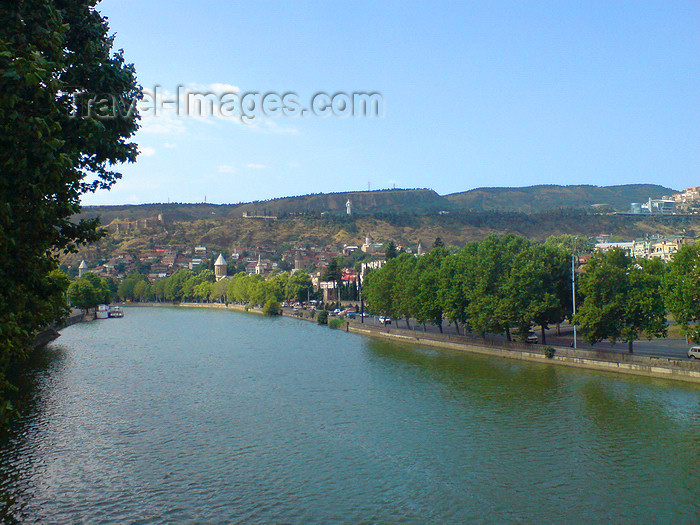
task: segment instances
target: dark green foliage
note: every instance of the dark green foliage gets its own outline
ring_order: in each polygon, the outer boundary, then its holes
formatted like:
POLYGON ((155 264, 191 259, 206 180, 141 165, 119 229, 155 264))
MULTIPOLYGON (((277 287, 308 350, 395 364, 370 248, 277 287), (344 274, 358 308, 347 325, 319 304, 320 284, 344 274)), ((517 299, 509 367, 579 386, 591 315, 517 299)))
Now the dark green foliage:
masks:
POLYGON ((700 343, 700 283, 700 245, 689 245, 681 248, 675 255, 669 266, 669 270, 666 276, 664 285, 666 301, 666 305, 684 334, 696 343, 700 343))
POLYGON ((556 352, 554 348, 550 346, 546 346, 543 348, 543 352, 546 358, 551 359, 554 357, 555 353, 556 352))
POLYGON ((329 312, 326 310, 322 310, 318 312, 317 319, 317 323, 320 325, 324 325, 328 324, 328 320, 329 312))
POLYGON ((281 310, 280 304, 276 300, 272 299, 268 299, 263 308, 263 313, 268 316, 276 316, 280 314, 281 310))
POLYGON ((644 260, 636 260, 626 255, 622 250, 614 249, 604 254, 597 252, 586 266, 586 271, 581 280, 581 290, 584 296, 584 301, 574 319, 579 324, 587 340, 592 343, 607 339, 613 342, 618 340, 627 341, 629 353, 633 351, 633 342, 643 334, 648 338, 666 336, 665 308, 661 286, 665 269, 660 259, 644 260))
MULTIPOLYGON (((391 260, 382 268, 371 272, 365 277, 364 296, 371 312, 394 318, 413 319, 422 324, 431 323, 440 327, 444 316, 457 325, 483 336, 488 333, 505 333, 509 339, 513 328, 523 341, 534 324, 542 327, 542 343, 546 344, 545 329, 550 325, 571 317, 571 289, 570 256, 556 244, 549 243, 534 245, 524 238, 512 235, 493 236, 469 244, 452 256, 442 247, 418 258, 405 254, 391 260)), ((591 343, 606 339, 627 341, 629 345, 641 335, 652 337, 666 336, 665 312, 660 287, 664 271, 663 263, 658 259, 637 261, 614 249, 606 255, 596 254, 587 267, 581 286, 585 299, 576 318, 591 343)), ((685 275, 687 270, 678 268, 679 275, 685 275)))
POLYGON ((395 244, 394 241, 389 241, 385 250, 385 255, 387 259, 392 259, 397 257, 398 253, 397 254, 397 249, 395 244))
POLYGON ((328 324, 329 328, 336 329, 340 329, 344 326, 344 322, 343 320, 338 318, 335 318, 328 321, 328 324))
POLYGON ((108 280, 91 273, 86 273, 84 276, 72 282, 68 288, 67 293, 67 297, 70 304, 75 307, 85 310, 94 308, 100 304, 108 304, 112 301, 116 294, 111 290, 108 280))
POLYGON ((27 350, 35 332, 63 315, 66 309, 60 304, 68 283, 56 279, 53 272, 58 266, 55 254, 99 238, 96 220, 69 221, 80 209, 80 195, 109 187, 121 176, 111 169, 112 164, 136 160, 136 145, 126 142, 138 127, 136 114, 114 119, 74 118, 73 107, 84 113, 90 97, 78 93, 112 94, 129 104, 140 95, 133 68, 125 64, 121 52, 113 53, 107 23, 93 8, 94 0, 25 0, 1 3, 0 11, 0 404, 13 387, 6 380, 26 360, 27 350))

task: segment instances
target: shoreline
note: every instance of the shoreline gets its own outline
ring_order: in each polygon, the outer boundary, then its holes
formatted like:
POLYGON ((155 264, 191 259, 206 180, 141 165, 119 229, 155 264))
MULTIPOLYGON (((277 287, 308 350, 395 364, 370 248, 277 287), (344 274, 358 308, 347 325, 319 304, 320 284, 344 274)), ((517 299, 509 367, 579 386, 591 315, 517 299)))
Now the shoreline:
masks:
MULTIPOLYGON (((427 334, 420 331, 418 336, 400 333, 402 329, 371 328, 354 321, 346 321, 346 326, 337 330, 372 337, 377 337, 407 343, 517 360, 554 364, 564 366, 640 376, 668 379, 700 384, 700 366, 692 361, 660 357, 650 357, 631 354, 605 354, 602 359, 602 351, 593 351, 548 345, 556 351, 552 357, 547 357, 543 353, 529 350, 481 344, 477 341, 455 340, 455 336, 441 337, 437 334, 427 334)), ((261 309, 251 308, 246 309, 244 305, 215 303, 182 303, 176 304, 154 303, 128 303, 124 306, 169 306, 189 308, 216 308, 260 315, 264 315, 261 309)), ((281 315, 288 318, 315 323, 315 319, 286 315, 281 315)))

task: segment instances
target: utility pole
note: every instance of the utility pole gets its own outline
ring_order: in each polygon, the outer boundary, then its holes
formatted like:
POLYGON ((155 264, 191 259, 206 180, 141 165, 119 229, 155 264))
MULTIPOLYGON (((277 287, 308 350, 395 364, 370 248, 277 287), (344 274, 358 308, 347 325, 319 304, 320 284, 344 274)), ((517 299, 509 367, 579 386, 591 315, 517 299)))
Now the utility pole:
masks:
POLYGON ((575 281, 574 254, 572 252, 571 264, 572 262, 572 303, 573 309, 572 307, 573 313, 572 317, 573 333, 573 348, 576 349, 577 347, 577 342, 576 325, 574 322, 573 318, 576 314, 576 306, 575 285, 575 281))
POLYGON ((364 324, 364 300, 362 292, 362 271, 363 269, 362 266, 359 274, 358 277, 358 291, 360 299, 360 306, 361 324, 364 324))

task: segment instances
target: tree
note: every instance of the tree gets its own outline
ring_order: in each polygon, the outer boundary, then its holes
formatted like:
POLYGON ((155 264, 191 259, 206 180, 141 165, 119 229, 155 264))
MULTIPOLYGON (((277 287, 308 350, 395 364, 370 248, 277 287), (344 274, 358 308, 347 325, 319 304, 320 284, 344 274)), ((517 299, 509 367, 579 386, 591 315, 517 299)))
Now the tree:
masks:
POLYGON ((397 257, 397 255, 398 255, 396 246, 393 240, 388 242, 388 244, 385 250, 385 255, 387 260, 389 260, 397 257))
POLYGON ((285 292, 285 297, 290 300, 305 301, 308 297, 308 291, 312 284, 311 279, 308 273, 301 271, 297 271, 290 276, 287 282, 285 292))
POLYGON ((392 270, 391 266, 395 264, 396 258, 381 268, 370 272, 366 274, 363 285, 363 293, 366 301, 372 313, 382 315, 389 317, 396 317, 395 312, 395 307, 393 301, 394 296, 393 291, 396 274, 392 270))
POLYGON ((177 302, 182 300, 184 296, 183 288, 185 284, 193 275, 191 271, 186 269, 181 269, 166 279, 163 287, 164 297, 167 301, 177 302))
POLYGON ((581 237, 568 234, 567 234, 549 236, 546 240, 545 238, 544 246, 548 248, 553 248, 562 250, 570 256, 573 254, 575 255, 587 253, 592 253, 595 247, 595 243, 588 237, 580 236, 581 237))
POLYGON ((685 335, 696 343, 700 342, 700 297, 700 245, 687 245, 678 250, 673 259, 669 264, 668 272, 665 278, 664 287, 667 307, 685 335))
POLYGON ((388 260, 387 264, 378 271, 388 273, 393 273, 390 279, 391 287, 389 291, 391 295, 392 312, 390 315, 399 318, 404 318, 406 323, 406 327, 410 328, 409 320, 411 316, 415 316, 418 307, 417 300, 417 296, 419 292, 419 283, 415 272, 416 268, 416 257, 405 253, 396 258, 388 260))
POLYGON ((444 248, 445 246, 445 245, 442 239, 438 235, 434 241, 433 248, 444 248))
POLYGON ((227 297, 228 279, 223 279, 213 284, 212 299, 213 299, 221 303, 227 302, 227 297))
POLYGON ((270 298, 266 302, 263 308, 263 314, 270 316, 275 316, 279 315, 281 310, 280 305, 275 299, 270 298))
POLYGON ((467 316, 470 326, 482 336, 487 332, 500 333, 505 331, 507 339, 511 339, 510 328, 513 320, 509 306, 509 298, 510 290, 504 285, 513 266, 513 262, 519 253, 529 247, 529 243, 525 238, 513 235, 500 236, 492 235, 477 244, 473 262, 469 265, 465 283, 468 295, 467 316))
POLYGON ((116 118, 106 114, 112 99, 104 103, 93 98, 104 93, 113 95, 120 108, 127 111, 140 95, 132 66, 125 65, 121 51, 114 54, 106 20, 94 9, 93 0, 25 0, 20 2, 3 2, 0 8, 0 192, 0 326, 2 333, 0 352, 0 421, 5 418, 3 398, 14 388, 6 380, 6 372, 26 361, 31 340, 36 332, 62 315, 62 310, 51 307, 65 293, 65 282, 51 281, 50 273, 58 268, 57 257, 60 252, 76 250, 77 245, 100 238, 97 220, 70 221, 80 210, 81 195, 110 187, 121 176, 110 168, 118 163, 135 161, 138 146, 127 141, 138 128, 137 113, 125 111, 116 118))
POLYGON ((337 297, 339 302, 340 298, 340 288, 342 280, 342 270, 337 258, 332 258, 328 265, 325 269, 322 275, 322 281, 331 281, 336 283, 337 297))
POLYGON ((458 334, 460 333, 459 324, 466 325, 467 321, 467 308, 471 294, 471 287, 467 285, 467 276, 473 273, 470 269, 476 262, 476 252, 478 243, 474 242, 468 244, 460 251, 454 255, 446 257, 443 261, 439 270, 437 297, 444 314, 450 322, 455 323, 455 327, 458 334))
POLYGON ((418 259, 416 263, 414 278, 417 282, 418 292, 415 300, 417 307, 414 313, 415 318, 422 323, 425 330, 425 323, 428 322, 437 326, 441 333, 443 332, 442 324, 444 312, 443 311, 443 306, 438 293, 440 282, 440 270, 442 263, 447 255, 447 252, 445 248, 438 247, 418 259))
POLYGON ((586 271, 581 280, 581 290, 584 296, 584 300, 574 320, 579 323, 587 340, 592 344, 607 338, 612 342, 619 340, 628 342, 628 352, 633 353, 633 343, 641 334, 650 337, 665 337, 666 333, 665 307, 661 291, 661 285, 664 270, 662 261, 658 259, 650 260, 635 260, 619 249, 614 249, 604 254, 596 253, 586 266, 586 271))
POLYGON ((503 299, 508 318, 512 324, 518 327, 520 336, 524 340, 533 323, 539 325, 541 329, 542 344, 546 344, 546 330, 549 324, 561 322, 570 308, 570 291, 568 269, 568 257, 562 250, 544 245, 530 247, 522 251, 515 257, 509 274, 504 282, 503 299))
POLYGON ((67 296, 71 305, 86 311, 102 303, 100 293, 88 279, 80 278, 69 285, 67 292, 67 296))

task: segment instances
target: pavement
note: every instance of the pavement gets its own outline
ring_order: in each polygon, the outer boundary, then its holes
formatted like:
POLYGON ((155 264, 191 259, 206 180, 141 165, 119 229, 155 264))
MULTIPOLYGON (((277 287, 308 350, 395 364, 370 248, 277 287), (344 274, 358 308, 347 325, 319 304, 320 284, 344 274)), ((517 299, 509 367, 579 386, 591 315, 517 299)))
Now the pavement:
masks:
MULTIPOLYGON (((660 357, 688 359, 687 350, 693 344, 688 344, 684 338, 663 338, 651 340, 643 339, 635 341, 633 347, 633 353, 637 355, 660 357)), ((573 327, 567 323, 563 323, 558 336, 554 327, 546 330, 546 343, 555 346, 571 347, 573 340, 573 327)), ((578 332, 577 337, 577 348, 589 349, 614 353, 627 353, 627 342, 618 342, 613 344, 608 341, 602 341, 594 345, 585 342, 578 332)), ((392 319, 391 325, 392 331, 398 330, 407 330, 405 321, 392 319)), ((382 326, 377 316, 364 317, 364 323, 370 326, 382 326)), ((446 323, 443 326, 443 333, 450 334, 457 334, 454 325, 446 323)), ((409 322, 410 330, 423 332, 423 326, 411 319, 409 322)), ((425 331, 429 333, 439 333, 438 327, 426 324, 425 331)), ((505 336, 501 334, 489 334, 489 338, 495 340, 503 339, 505 342, 505 336)), ((294 310, 290 307, 283 308, 285 315, 294 316, 294 310)), ((541 342, 541 331, 539 327, 534 330, 541 342)), ((360 323, 360 317, 358 312, 356 322, 360 323)))

